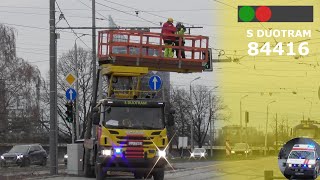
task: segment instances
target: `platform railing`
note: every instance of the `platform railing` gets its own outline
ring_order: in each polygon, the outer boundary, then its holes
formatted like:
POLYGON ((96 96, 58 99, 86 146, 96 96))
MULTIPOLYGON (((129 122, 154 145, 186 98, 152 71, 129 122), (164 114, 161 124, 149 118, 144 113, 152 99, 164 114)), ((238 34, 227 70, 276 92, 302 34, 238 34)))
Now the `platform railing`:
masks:
POLYGON ((164 34, 151 32, 145 32, 130 30, 107 30, 103 31, 100 31, 98 37, 98 54, 99 60, 109 60, 115 57, 119 57, 155 59, 177 60, 181 60, 184 62, 198 62, 207 63, 209 54, 208 53, 209 38, 205 36, 189 35, 185 35, 183 36, 174 34, 170 36, 175 37, 177 41, 179 41, 180 46, 168 45, 164 45, 163 38, 164 34), (166 48, 171 48, 175 50, 175 51, 179 50, 178 57, 168 58, 169 57, 164 57, 163 52, 166 48), (186 58, 181 58, 181 51, 185 51, 186 58), (181 45, 183 40, 186 42, 184 46, 181 45))

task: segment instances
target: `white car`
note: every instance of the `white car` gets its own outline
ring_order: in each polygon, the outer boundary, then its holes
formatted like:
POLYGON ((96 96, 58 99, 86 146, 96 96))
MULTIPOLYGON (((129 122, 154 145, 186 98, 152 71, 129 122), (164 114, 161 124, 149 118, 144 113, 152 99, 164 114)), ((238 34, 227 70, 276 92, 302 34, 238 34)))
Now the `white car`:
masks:
POLYGON ((318 175, 319 171, 319 160, 318 155, 316 151, 316 149, 313 145, 301 144, 295 144, 292 149, 290 153, 286 162, 286 167, 284 173, 284 174, 287 178, 298 178, 296 177, 303 178, 307 178, 316 179, 318 175))
POLYGON ((204 148, 195 148, 191 153, 190 157, 195 158, 200 157, 198 158, 203 158, 201 157, 205 158, 207 156, 206 149, 204 148))

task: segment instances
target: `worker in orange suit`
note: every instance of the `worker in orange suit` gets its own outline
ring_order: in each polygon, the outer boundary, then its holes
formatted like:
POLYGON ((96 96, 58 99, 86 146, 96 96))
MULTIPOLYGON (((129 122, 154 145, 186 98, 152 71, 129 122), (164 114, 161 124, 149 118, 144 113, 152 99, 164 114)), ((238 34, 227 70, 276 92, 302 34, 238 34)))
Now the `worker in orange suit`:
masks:
MULTIPOLYGON (((163 38, 165 45, 169 45, 173 46, 175 42, 176 38, 177 37, 173 36, 176 32, 176 28, 173 24, 173 20, 172 18, 168 18, 167 22, 163 24, 163 26, 161 32, 163 34, 163 38)), ((165 48, 164 55, 164 57, 171 57, 171 59, 174 55, 172 47, 168 48, 165 48)))

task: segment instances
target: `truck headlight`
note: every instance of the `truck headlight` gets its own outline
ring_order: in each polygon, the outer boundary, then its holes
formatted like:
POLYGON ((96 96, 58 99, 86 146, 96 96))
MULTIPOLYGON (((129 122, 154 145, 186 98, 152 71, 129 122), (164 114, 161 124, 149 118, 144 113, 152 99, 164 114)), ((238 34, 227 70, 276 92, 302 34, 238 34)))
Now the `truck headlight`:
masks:
POLYGON ((161 150, 157 151, 157 157, 158 155, 161 159, 161 157, 164 158, 166 157, 166 152, 164 151, 161 150))
POLYGON ((292 167, 292 164, 288 164, 288 167, 292 167))
POLYGON ((104 149, 106 150, 102 150, 101 153, 102 155, 107 156, 111 156, 112 155, 112 151, 109 149, 104 149))
POLYGON ((1 159, 4 160, 4 156, 1 156, 1 159))

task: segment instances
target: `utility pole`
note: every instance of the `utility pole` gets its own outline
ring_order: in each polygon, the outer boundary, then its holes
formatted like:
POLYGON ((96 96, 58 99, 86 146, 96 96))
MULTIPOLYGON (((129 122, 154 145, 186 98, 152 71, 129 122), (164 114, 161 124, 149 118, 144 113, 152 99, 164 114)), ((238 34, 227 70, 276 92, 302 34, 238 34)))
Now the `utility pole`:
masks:
POLYGON ((243 133, 242 118, 242 99, 248 97, 248 95, 244 95, 246 96, 242 96, 240 99, 240 115, 239 113, 240 117, 240 141, 242 144, 243 140, 243 133))
POLYGON ((57 71, 56 46, 56 40, 57 36, 55 30, 55 0, 50 0, 50 6, 49 4, 50 12, 50 20, 49 18, 50 26, 50 58, 49 56, 50 62, 50 175, 54 175, 58 174, 57 151, 57 71))
POLYGON ((96 40, 96 27, 95 18, 96 20, 95 13, 95 0, 92 0, 92 63, 93 69, 92 73, 93 87, 93 95, 92 110, 97 100, 97 93, 96 91, 97 89, 96 84, 97 86, 96 78, 97 80, 96 73, 96 40))
POLYGON ((276 134, 276 148, 275 152, 279 151, 278 150, 278 127, 277 116, 277 112, 276 115, 276 130, 275 128, 276 134))
MULTIPOLYGON (((191 150, 195 149, 194 148, 194 121, 192 116, 191 118, 191 122, 192 120, 191 125, 191 150)), ((190 103, 192 106, 193 108, 192 95, 192 82, 197 80, 201 78, 202 77, 198 77, 194 79, 190 82, 190 103)))
MULTIPOLYGON (((97 81, 96 74, 96 34, 95 15, 95 0, 92 0, 92 46, 92 78, 93 96, 91 104, 92 108, 91 106, 92 111, 97 101, 97 95, 96 88, 97 90, 96 83, 97 85, 96 79, 97 81)), ((84 173, 86 176, 90 176, 91 172, 90 158, 91 150, 87 148, 85 148, 84 167, 84 173)), ((91 133, 92 128, 93 112, 88 120, 86 125, 85 138, 86 139, 91 139, 92 134, 91 133)))
POLYGON ((76 42, 77 38, 75 41, 74 49, 75 47, 75 73, 77 78, 76 83, 76 90, 77 94, 75 104, 75 112, 76 110, 75 116, 75 120, 76 132, 75 139, 76 141, 79 137, 79 81, 78 60, 77 46, 76 42))
POLYGON ((270 104, 276 102, 275 100, 272 101, 267 104, 267 116, 266 125, 265 129, 266 127, 265 132, 265 141, 264 154, 266 157, 267 145, 268 137, 267 139, 268 135, 268 121, 269 107, 270 104))
POLYGON ((210 93, 209 96, 210 114, 209 118, 210 116, 209 122, 210 120, 210 155, 212 158, 213 154, 213 137, 212 122, 212 105, 211 92, 208 93, 210 93))

